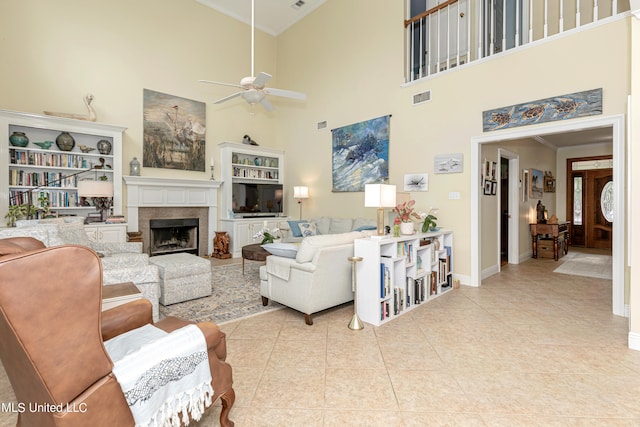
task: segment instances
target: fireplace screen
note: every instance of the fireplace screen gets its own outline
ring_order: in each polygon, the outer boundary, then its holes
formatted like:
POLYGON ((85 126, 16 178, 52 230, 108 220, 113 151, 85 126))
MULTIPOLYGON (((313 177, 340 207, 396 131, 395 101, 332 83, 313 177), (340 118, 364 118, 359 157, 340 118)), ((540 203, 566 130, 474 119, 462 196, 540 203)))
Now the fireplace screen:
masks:
POLYGON ((198 239, 198 232, 199 218, 187 218, 183 219, 154 219, 150 220, 150 230, 151 242, 149 256, 162 255, 183 252, 190 253, 198 255, 199 244, 198 239))

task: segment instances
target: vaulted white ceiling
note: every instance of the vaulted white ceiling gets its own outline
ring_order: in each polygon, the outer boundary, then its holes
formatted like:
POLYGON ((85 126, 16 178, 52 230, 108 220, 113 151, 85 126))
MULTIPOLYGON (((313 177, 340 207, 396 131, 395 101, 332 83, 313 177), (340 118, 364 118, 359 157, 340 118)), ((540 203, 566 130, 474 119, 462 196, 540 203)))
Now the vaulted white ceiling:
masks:
MULTIPOLYGON (((302 19, 327 0, 255 0, 255 27, 271 35, 276 36, 294 24, 302 19)), ((251 24, 251 0, 195 0, 198 2, 247 24, 251 24)))

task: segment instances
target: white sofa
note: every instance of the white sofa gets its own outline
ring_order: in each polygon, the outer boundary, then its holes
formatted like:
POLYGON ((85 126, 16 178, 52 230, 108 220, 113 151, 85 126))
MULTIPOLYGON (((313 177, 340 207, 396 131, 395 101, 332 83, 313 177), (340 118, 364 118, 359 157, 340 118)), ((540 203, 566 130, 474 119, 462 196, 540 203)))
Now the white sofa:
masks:
POLYGON ((369 235, 365 232, 349 232, 345 233, 310 236, 303 239, 294 258, 274 255, 268 256, 265 265, 260 267, 260 291, 264 306, 270 299, 304 313, 307 325, 313 325, 312 314, 353 300, 352 263, 347 259, 354 254, 354 240, 369 235))
POLYGON ((309 220, 295 221, 281 221, 278 226, 282 233, 284 242, 300 242, 303 238, 300 231, 295 229, 297 224, 299 228, 299 223, 310 223, 314 225, 313 229, 320 235, 337 234, 346 233, 356 231, 376 230, 376 220, 365 218, 349 218, 327 217, 316 217, 309 220))

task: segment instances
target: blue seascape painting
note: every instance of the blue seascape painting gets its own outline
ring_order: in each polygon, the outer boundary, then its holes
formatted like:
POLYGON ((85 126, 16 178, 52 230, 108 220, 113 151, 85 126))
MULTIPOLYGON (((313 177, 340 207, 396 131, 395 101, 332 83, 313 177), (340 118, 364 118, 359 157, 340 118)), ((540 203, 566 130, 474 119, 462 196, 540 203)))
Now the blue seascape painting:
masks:
POLYGON ((365 184, 382 183, 388 182, 389 138, 389 126, 390 116, 388 115, 366 121, 353 124, 332 130, 332 166, 333 192, 357 192, 364 191, 365 184))
POLYGON ((483 112, 483 132, 528 125, 577 118, 602 114, 602 88, 558 96, 496 109, 483 112))

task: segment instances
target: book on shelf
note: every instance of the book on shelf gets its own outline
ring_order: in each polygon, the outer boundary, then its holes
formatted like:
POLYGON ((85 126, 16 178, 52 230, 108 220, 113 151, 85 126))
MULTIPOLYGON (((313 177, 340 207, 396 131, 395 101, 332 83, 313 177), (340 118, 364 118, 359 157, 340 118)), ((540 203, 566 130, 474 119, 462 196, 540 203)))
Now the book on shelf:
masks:
POLYGON ((432 271, 431 275, 430 286, 430 295, 436 295, 437 293, 437 272, 433 271, 432 271))
POLYGON ((126 223, 126 219, 125 219, 124 215, 111 215, 106 219, 105 223, 108 224, 121 224, 126 223))
POLYGON ((391 293, 391 276, 390 272, 389 267, 382 263, 380 265, 380 298, 384 298, 391 293))

